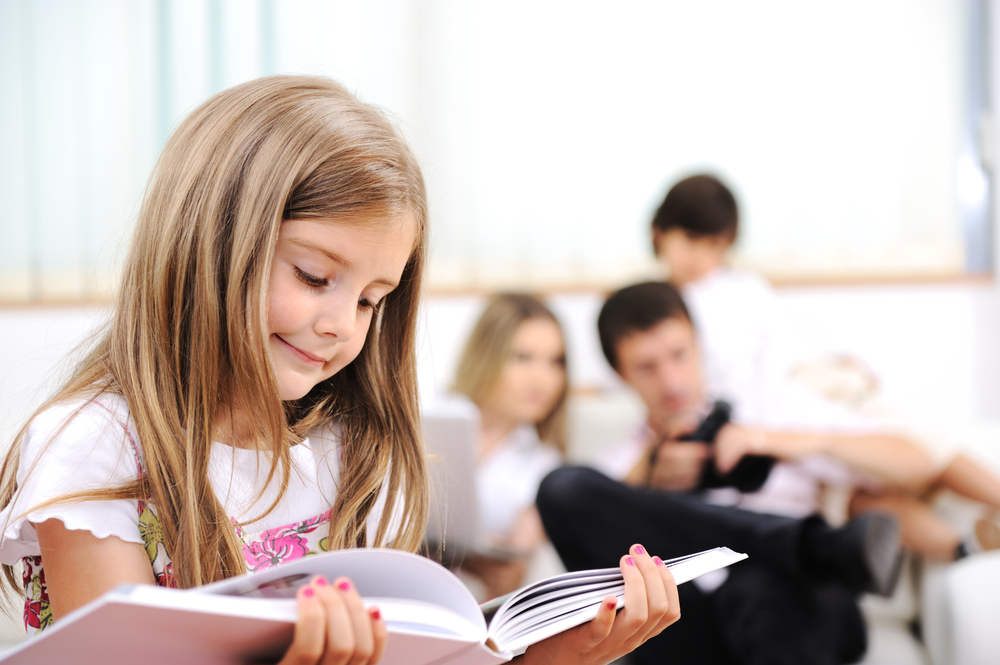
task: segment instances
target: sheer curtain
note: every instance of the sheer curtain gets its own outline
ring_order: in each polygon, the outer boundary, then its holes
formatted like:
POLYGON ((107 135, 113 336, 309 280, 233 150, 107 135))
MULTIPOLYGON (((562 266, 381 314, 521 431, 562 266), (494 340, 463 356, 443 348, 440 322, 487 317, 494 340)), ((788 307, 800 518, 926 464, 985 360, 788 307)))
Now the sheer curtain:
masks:
POLYGON ((649 217, 671 182, 694 171, 713 171, 731 183, 741 202, 743 231, 737 261, 776 276, 952 275, 987 266, 989 159, 978 140, 989 132, 983 69, 987 57, 977 25, 982 0, 849 0, 831 5, 784 0, 631 1, 607 3, 542 0, 370 0, 363 2, 300 0, 0 0, 0 202, 0 302, 100 300, 108 297, 145 181, 166 135, 186 112, 215 91, 270 72, 304 72, 333 76, 394 115, 413 142, 425 167, 432 207, 431 284, 439 289, 605 287, 652 270, 647 230, 649 217))

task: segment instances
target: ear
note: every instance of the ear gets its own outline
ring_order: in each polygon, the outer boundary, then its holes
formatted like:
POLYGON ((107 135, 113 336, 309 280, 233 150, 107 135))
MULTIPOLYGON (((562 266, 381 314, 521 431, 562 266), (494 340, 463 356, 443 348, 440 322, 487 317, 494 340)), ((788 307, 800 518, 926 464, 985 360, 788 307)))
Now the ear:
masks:
POLYGON ((622 372, 619 366, 613 366, 612 368, 619 379, 620 379, 626 384, 631 386, 630 382, 622 372))
POLYGON ((664 233, 657 228, 653 227, 651 231, 651 239, 655 258, 660 259, 661 257, 660 246, 664 233))

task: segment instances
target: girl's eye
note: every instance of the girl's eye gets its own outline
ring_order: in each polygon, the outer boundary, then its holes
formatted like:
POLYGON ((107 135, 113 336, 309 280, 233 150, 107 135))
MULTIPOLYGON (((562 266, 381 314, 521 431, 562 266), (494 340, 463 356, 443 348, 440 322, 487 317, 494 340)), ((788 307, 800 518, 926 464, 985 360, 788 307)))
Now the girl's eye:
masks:
POLYGON ((294 267, 294 271, 298 279, 308 286, 316 289, 324 287, 328 285, 328 279, 317 277, 303 271, 299 267, 294 267))
POLYGON ((363 296, 359 300, 358 305, 358 309, 363 312, 371 311, 376 312, 380 303, 374 302, 363 296))

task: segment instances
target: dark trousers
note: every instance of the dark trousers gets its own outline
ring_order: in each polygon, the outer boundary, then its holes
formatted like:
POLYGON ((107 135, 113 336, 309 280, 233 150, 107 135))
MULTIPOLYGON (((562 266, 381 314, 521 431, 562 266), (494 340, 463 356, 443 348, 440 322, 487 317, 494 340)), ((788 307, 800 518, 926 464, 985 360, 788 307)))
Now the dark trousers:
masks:
POLYGON ((749 560, 731 566, 727 581, 712 593, 702 593, 694 583, 679 586, 682 620, 634 652, 632 662, 713 665, 832 665, 859 661, 866 647, 865 625, 853 596, 841 586, 817 583, 802 567, 800 551, 801 533, 806 524, 819 518, 800 520, 708 504, 696 496, 635 488, 616 482, 588 467, 562 467, 544 478, 536 501, 546 531, 568 570, 616 566, 632 544, 641 543, 651 553, 666 559, 722 545, 749 554, 749 560))

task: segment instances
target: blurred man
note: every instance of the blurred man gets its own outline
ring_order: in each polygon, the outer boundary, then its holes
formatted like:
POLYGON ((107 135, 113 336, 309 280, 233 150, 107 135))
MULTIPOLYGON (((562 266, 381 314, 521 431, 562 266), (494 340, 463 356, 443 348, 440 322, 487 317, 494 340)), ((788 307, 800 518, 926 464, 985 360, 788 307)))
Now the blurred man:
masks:
POLYGON ((877 514, 866 515, 839 529, 831 529, 818 515, 821 483, 878 482, 906 486, 923 482, 932 465, 924 452, 907 442, 875 431, 843 412, 805 393, 777 395, 758 401, 758 412, 714 403, 705 391, 697 337, 684 303, 673 285, 654 282, 624 288, 607 299, 598 321, 603 351, 612 367, 639 393, 648 410, 646 424, 606 467, 629 484, 619 483, 591 469, 567 468, 555 472, 542 483, 537 503, 550 538, 569 569, 607 566, 623 543, 641 542, 651 553, 667 558, 721 545, 748 552, 750 560, 697 585, 682 586, 683 622, 636 652, 636 662, 829 664, 856 661, 865 653, 866 633, 855 599, 863 590, 890 594, 898 574, 899 552, 898 529, 893 519, 877 514))

